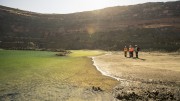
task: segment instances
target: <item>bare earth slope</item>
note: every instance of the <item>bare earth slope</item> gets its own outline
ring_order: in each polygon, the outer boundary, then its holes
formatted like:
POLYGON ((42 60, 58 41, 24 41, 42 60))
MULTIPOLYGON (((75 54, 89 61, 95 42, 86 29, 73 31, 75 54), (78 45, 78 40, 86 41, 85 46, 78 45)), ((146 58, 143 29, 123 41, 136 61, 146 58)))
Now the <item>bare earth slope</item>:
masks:
POLYGON ((77 13, 67 14, 42 14, 36 13, 0 6, 0 47, 6 49, 32 49, 36 48, 59 49, 92 49, 113 50, 117 50, 124 47, 125 44, 136 44, 140 45, 144 49, 162 49, 170 51, 175 51, 180 49, 180 1, 175 1, 173 2, 157 2, 140 4, 127 6, 123 6, 111 7, 103 9, 91 11, 77 13))
POLYGON ((180 100, 180 90, 179 92, 180 86, 180 55, 177 53, 163 53, 155 52, 151 53, 147 52, 142 52, 140 53, 140 57, 139 59, 131 58, 126 58, 124 57, 122 52, 116 52, 114 53, 109 53, 105 55, 94 57, 95 64, 101 72, 102 72, 106 75, 109 75, 119 80, 120 84, 116 87, 114 89, 114 93, 113 93, 115 98, 121 100, 125 99, 126 100, 180 100))

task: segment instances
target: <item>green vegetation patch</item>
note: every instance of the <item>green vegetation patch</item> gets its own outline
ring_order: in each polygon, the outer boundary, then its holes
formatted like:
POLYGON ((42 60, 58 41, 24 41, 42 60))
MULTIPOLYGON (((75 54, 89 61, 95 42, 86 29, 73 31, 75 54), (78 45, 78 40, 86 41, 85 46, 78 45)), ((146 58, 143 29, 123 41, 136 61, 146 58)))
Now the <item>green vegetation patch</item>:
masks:
POLYGON ((40 84, 51 82, 58 84, 65 83, 80 87, 87 87, 98 86, 105 90, 111 90, 113 86, 117 84, 117 81, 108 77, 102 76, 100 72, 96 70, 96 68, 92 65, 93 63, 89 57, 87 56, 91 56, 103 54, 103 51, 78 50, 73 50, 71 51, 72 53, 66 56, 61 57, 54 55, 58 53, 57 52, 37 51, 27 51, 7 50, 0 50, 0 88, 2 88, 6 85, 15 86, 22 85, 26 84, 27 85, 37 82, 40 84))

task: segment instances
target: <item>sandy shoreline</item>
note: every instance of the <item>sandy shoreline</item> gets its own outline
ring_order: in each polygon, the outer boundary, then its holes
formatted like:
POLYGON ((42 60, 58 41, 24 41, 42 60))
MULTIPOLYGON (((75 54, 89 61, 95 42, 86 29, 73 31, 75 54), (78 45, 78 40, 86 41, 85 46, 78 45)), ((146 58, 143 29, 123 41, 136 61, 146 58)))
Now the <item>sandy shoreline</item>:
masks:
POLYGON ((95 57, 92 57, 93 64, 98 71, 102 73, 102 75, 110 77, 115 79, 119 81, 123 80, 125 80, 114 76, 110 73, 107 71, 105 71, 98 66, 96 60, 95 62, 95 57))
POLYGON ((128 58, 123 57, 123 52, 117 52, 115 53, 111 53, 104 55, 93 57, 92 58, 93 64, 96 68, 96 69, 102 73, 102 75, 108 76, 115 79, 119 81, 119 85, 117 85, 114 89, 113 93, 113 97, 116 99, 123 100, 158 100, 156 99, 163 100, 180 100, 180 76, 179 78, 180 72, 180 55, 176 53, 161 53, 155 52, 151 53, 145 52, 140 53, 140 59, 136 59, 128 58), (157 95, 153 93, 156 91, 157 95))
POLYGON ((102 73, 102 75, 108 76, 113 78, 119 81, 124 80, 128 80, 123 78, 127 76, 129 77, 149 80, 153 79, 158 80, 162 79, 163 80, 167 80, 179 82, 180 81, 180 77, 178 76, 180 73, 180 62, 179 64, 180 59, 180 55, 177 56, 177 55, 162 53, 142 53, 142 57, 138 59, 127 58, 123 57, 123 53, 121 52, 113 54, 107 54, 99 56, 93 57, 92 58, 93 64, 96 68, 96 69, 102 73), (168 78, 169 79, 163 78, 161 78, 164 76, 168 78), (147 70, 152 70, 150 71, 145 71, 147 70), (129 76, 132 74, 134 76, 129 76), (157 75, 152 75, 152 74, 156 74, 157 75), (165 74, 169 74, 170 75, 165 75, 165 74), (141 76, 145 76, 146 77, 141 77, 141 76))

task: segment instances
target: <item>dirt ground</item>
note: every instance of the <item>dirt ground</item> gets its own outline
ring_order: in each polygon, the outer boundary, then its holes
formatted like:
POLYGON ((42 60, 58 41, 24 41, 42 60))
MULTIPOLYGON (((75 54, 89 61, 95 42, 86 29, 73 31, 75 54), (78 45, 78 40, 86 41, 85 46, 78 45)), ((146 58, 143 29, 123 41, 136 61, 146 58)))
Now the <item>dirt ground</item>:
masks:
MULTIPOLYGON (((75 84, 64 81, 59 81, 58 83, 56 79, 46 79, 46 77, 38 75, 34 77, 29 77, 33 79, 30 79, 17 81, 11 82, 4 84, 0 82, 0 101, 179 101, 180 99, 180 53, 171 53, 149 52, 139 52, 139 59, 133 58, 128 58, 124 57, 123 52, 108 52, 107 54, 93 57, 92 59, 96 68, 94 66, 95 72, 97 68, 104 76, 109 76, 113 78, 117 79, 119 84, 111 91, 104 91, 103 89, 96 87, 80 87, 75 85, 75 84)), ((103 85, 103 78, 102 83, 103 85)))
POLYGON ((43 80, 38 78, 34 78, 32 82, 32 80, 28 80, 24 81, 25 80, 14 82, 13 84, 9 82, 10 83, 2 84, 0 83, 1 88, 0 89, 0 101, 110 101, 113 99, 112 94, 111 92, 103 91, 100 89, 92 89, 92 87, 81 87, 77 85, 77 86, 71 83, 65 81, 57 82, 57 80, 43 80))
POLYGON ((118 80, 119 80, 120 84, 115 87, 113 92, 114 100, 156 100, 160 101, 169 100, 180 100, 180 54, 178 53, 171 53, 149 52, 141 52, 139 53, 139 57, 138 59, 134 58, 125 58, 123 52, 110 52, 105 55, 98 56, 93 58, 93 60, 99 71, 100 71, 105 75, 110 76, 118 80))

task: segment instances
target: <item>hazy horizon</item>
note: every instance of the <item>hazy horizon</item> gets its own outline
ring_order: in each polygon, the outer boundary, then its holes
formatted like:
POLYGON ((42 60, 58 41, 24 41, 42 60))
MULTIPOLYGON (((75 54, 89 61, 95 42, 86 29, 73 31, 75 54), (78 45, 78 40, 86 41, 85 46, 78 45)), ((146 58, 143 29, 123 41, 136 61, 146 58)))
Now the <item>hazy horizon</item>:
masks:
POLYGON ((120 6, 132 5, 145 3, 150 2, 164 2, 175 1, 179 1, 177 0, 137 0, 139 1, 131 0, 96 0, 78 0, 74 1, 70 0, 60 0, 62 1, 54 0, 50 0, 52 1, 46 0, 37 0, 39 1, 31 0, 32 1, 19 0, 13 1, 15 0, 1 0, 0 3, 0 5, 8 7, 15 8, 22 10, 34 12, 40 13, 53 14, 51 13, 62 14, 74 13, 78 12, 89 11, 94 10, 101 9, 109 7, 120 6))

